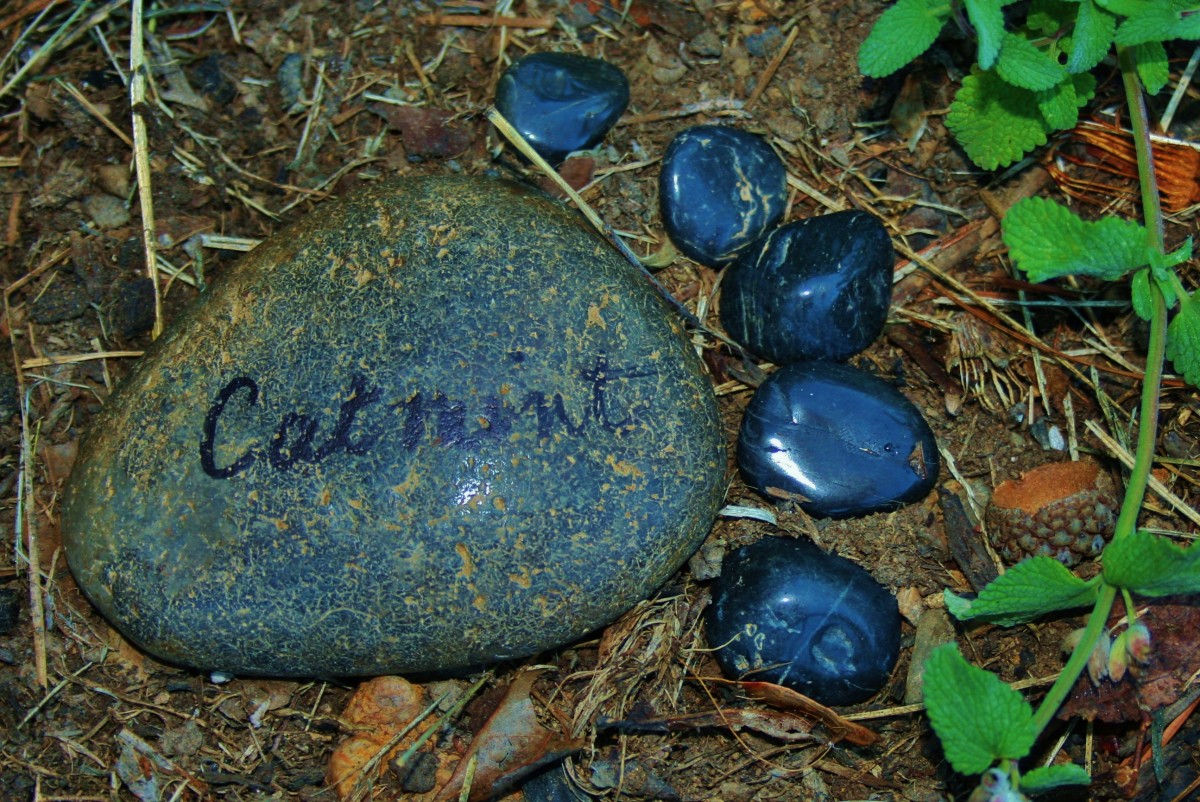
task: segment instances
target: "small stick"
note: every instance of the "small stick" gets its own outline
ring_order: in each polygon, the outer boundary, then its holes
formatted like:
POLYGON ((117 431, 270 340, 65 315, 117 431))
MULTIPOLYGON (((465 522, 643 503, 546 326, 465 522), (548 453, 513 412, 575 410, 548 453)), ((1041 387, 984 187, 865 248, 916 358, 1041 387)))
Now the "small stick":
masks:
MULTIPOLYGON (((1158 479, 1152 473, 1148 475, 1148 484, 1157 494, 1179 513, 1196 524, 1200 526, 1200 514, 1193 509, 1180 499, 1158 479)), ((1095 420, 1088 420, 1085 425, 1101 442, 1116 457, 1128 468, 1132 468, 1134 460, 1130 452, 1107 433, 1101 427, 1095 420)))
POLYGON ((744 108, 748 113, 761 96, 788 54, 798 35, 800 27, 797 23, 792 29, 786 40, 772 59, 762 74, 744 108))
POLYGON ((638 258, 575 190, 524 139, 494 106, 487 110, 487 118, 525 157, 529 159, 566 194, 597 231, 601 233, 612 245, 652 283, 663 297, 690 325, 704 330, 702 323, 673 296, 646 268, 638 258))
POLYGON ((111 132, 115 135, 128 147, 132 149, 135 145, 128 135, 123 131, 72 84, 56 77, 55 81, 62 87, 94 117, 111 132))
POLYGON ((420 15, 414 20, 416 24, 426 26, 494 27, 506 27, 530 29, 548 29, 555 26, 555 17, 514 17, 441 14, 420 15))
POLYGON ((159 284, 156 234, 151 186, 152 175, 148 151, 148 134, 144 115, 148 105, 146 99, 146 74, 148 69, 145 59, 143 32, 143 0, 133 0, 132 17, 130 67, 132 75, 130 84, 133 130, 133 143, 142 225, 142 234, 147 273, 153 285, 155 319, 151 334, 152 339, 156 339, 162 333, 163 323, 162 296, 159 284))

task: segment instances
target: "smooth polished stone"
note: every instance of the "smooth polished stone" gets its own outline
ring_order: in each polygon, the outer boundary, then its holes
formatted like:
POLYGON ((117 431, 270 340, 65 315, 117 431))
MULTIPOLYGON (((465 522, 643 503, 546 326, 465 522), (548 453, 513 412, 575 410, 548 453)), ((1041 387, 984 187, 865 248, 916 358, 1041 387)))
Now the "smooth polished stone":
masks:
POLYGON ((536 53, 521 58, 506 69, 497 84, 495 104, 497 109, 547 161, 558 164, 571 152, 589 149, 597 145, 615 124, 628 105, 630 94, 629 82, 619 67, 602 60, 568 53, 536 53))
POLYGON ((901 620, 896 599, 861 567, 840 556, 827 554, 809 541, 769 537, 734 551, 725 558, 722 574, 714 584, 712 604, 707 614, 707 638, 722 669, 732 677, 783 684, 825 705, 851 705, 871 698, 887 681, 899 654, 901 620))
POLYGON ((722 279, 720 318, 729 335, 754 353, 780 365, 807 359, 841 361, 863 350, 880 335, 886 319, 891 297, 893 258, 890 238, 878 218, 856 209, 789 223, 768 233, 738 258, 722 279))
POLYGON ((786 171, 781 160, 761 137, 730 127, 705 125, 686 129, 672 140, 664 156, 660 180, 660 206, 664 228, 678 249, 691 260, 714 267, 730 262, 741 251, 779 221, 785 210, 787 198, 786 171))
POLYGON ((939 465, 936 439, 922 415, 899 391, 881 379, 847 365, 823 362, 804 362, 788 365, 775 372, 757 389, 743 417, 737 449, 737 461, 745 482, 766 496, 797 502, 810 516, 842 518, 889 510, 924 497, 936 481, 939 465))
POLYGON ((67 489, 62 524, 68 562, 84 592, 127 637, 164 660, 205 670, 288 676, 380 675, 457 669, 531 654, 575 640, 625 612, 671 576, 705 538, 722 496, 726 456, 711 385, 680 323, 642 275, 562 204, 512 182, 464 177, 388 180, 321 209, 262 244, 222 277, 156 341, 92 422, 67 489))

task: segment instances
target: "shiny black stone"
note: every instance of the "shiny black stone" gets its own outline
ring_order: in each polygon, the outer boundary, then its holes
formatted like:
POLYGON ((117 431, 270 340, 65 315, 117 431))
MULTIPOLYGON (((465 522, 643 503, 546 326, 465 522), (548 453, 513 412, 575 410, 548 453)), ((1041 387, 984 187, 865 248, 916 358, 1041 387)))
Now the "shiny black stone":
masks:
POLYGON ((546 160, 557 164, 573 151, 589 149, 598 144, 621 116, 629 102, 629 82, 619 68, 602 60, 567 53, 538 53, 523 57, 505 70, 497 85, 495 105, 497 109, 546 160))
POLYGON ((861 567, 844 558, 824 553, 811 542, 778 538, 767 538, 736 550, 725 558, 722 574, 714 584, 713 601, 707 615, 707 637, 723 670, 734 677, 788 686, 826 705, 852 705, 873 696, 886 682, 899 656, 900 618, 896 599, 861 567))
POLYGON ((822 362, 798 362, 780 369, 759 386, 744 415, 737 450, 737 460, 745 482, 770 497, 795 501, 812 516, 841 518, 894 509, 923 497, 935 483, 940 462, 934 435, 919 411, 897 390, 879 378, 846 365, 822 362))
POLYGON ((841 361, 863 350, 879 335, 886 320, 891 294, 893 257, 890 239, 882 224, 871 214, 854 210, 793 222, 775 229, 746 250, 729 269, 722 282, 721 320, 729 335, 755 353, 780 365, 807 359, 841 361))
POLYGON ((762 138, 734 128, 718 126, 697 126, 683 131, 674 138, 665 153, 660 179, 660 203, 664 228, 679 250, 695 261, 712 266, 726 264, 780 219, 785 211, 787 197, 785 168, 782 162, 762 138))

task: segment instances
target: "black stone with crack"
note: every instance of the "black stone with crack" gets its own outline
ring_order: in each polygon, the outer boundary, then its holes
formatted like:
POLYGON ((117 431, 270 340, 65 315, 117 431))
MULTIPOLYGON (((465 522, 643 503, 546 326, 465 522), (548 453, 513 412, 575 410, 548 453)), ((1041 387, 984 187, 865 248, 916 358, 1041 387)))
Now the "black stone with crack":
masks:
POLYGON ((84 592, 128 637, 162 659, 206 670, 287 676, 371 675, 457 669, 527 655, 572 641, 612 620, 664 582, 705 538, 722 495, 726 456, 710 384, 682 327, 647 282, 569 209, 508 181, 449 177, 386 182, 322 209, 255 249, 158 339, 93 422, 68 488, 62 522, 69 563, 84 592))

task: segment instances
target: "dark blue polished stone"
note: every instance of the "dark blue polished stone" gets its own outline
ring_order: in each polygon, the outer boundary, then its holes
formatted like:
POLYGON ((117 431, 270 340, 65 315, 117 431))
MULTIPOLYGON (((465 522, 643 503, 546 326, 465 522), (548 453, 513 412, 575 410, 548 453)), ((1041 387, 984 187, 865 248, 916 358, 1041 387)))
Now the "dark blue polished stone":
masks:
POLYGON ((664 157, 660 180, 660 203, 664 227, 674 243, 687 257, 706 265, 716 266, 729 262, 780 219, 785 210, 787 196, 785 167, 782 162, 761 137, 733 128, 718 126, 697 126, 683 131, 673 139, 664 157))
POLYGON ((935 483, 940 463, 934 435, 919 411, 902 394, 885 381, 847 365, 822 362, 798 362, 780 369, 759 386, 744 415, 737 450, 738 463, 745 482, 769 497, 795 501, 812 516, 841 518, 894 509, 923 497, 935 483))
POLYGON ((789 223, 772 231, 744 252, 729 269, 722 282, 721 321, 731 337, 757 354, 781 365, 806 359, 843 360, 863 350, 879 335, 885 323, 891 296, 893 258, 891 242, 884 227, 873 215, 859 211, 846 211, 789 223))
POLYGON ((523 57, 505 70, 497 86, 495 105, 500 112, 546 160, 557 164, 573 151, 589 149, 598 144, 621 116, 629 102, 629 82, 619 68, 602 60, 567 53, 538 53, 523 57))
POLYGON ((845 558, 825 553, 811 542, 778 538, 767 538, 736 550, 725 558, 722 574, 714 584, 712 605, 707 615, 707 638, 723 670, 732 676, 788 686, 826 705, 849 705, 871 698, 886 682, 899 656, 900 618, 896 599, 862 568, 845 558))

